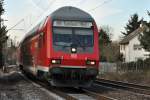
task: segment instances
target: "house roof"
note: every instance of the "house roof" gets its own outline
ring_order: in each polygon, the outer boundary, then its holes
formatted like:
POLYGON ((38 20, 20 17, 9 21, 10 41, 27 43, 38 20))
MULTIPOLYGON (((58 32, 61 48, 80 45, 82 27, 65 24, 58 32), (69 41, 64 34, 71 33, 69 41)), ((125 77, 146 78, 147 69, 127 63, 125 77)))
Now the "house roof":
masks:
POLYGON ((123 37, 125 38, 121 40, 120 43, 121 44, 128 44, 131 39, 132 39, 139 34, 145 30, 147 26, 144 25, 138 28, 134 31, 125 37, 123 37))

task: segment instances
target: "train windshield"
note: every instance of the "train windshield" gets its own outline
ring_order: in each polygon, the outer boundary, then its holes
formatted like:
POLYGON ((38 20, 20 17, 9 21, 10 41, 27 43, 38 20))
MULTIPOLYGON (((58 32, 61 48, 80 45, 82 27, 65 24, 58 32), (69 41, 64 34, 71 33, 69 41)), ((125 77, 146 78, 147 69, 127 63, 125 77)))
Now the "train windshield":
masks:
POLYGON ((79 47, 83 47, 81 46, 86 47, 93 46, 93 33, 92 29, 74 29, 74 33, 73 35, 72 29, 66 28, 54 28, 53 33, 54 31, 53 37, 53 41, 54 45, 65 46, 71 46, 73 44, 79 47))
POLYGON ((54 49, 58 51, 63 50, 68 51, 66 50, 70 50, 70 47, 73 45, 77 47, 78 52, 92 52, 93 47, 94 43, 94 38, 93 31, 91 27, 90 28, 78 27, 55 27, 57 26, 53 27, 53 41, 54 49))
POLYGON ((71 29, 59 28, 54 28, 53 31, 53 43, 54 45, 63 46, 70 46, 72 43, 72 30, 71 29))

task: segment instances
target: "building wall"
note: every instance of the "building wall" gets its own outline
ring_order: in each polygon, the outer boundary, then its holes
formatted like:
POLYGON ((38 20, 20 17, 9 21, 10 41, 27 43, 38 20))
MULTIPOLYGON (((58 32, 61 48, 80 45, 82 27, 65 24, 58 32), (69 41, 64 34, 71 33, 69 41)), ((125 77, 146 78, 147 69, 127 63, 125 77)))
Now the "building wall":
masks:
POLYGON ((140 41, 138 40, 138 36, 134 37, 134 38, 130 40, 128 44, 120 45, 120 54, 121 52, 124 56, 125 60, 125 62, 129 62, 136 61, 139 59, 145 59, 149 56, 146 55, 149 55, 149 52, 146 52, 140 45, 140 41))
POLYGON ((128 62, 129 58, 128 54, 129 56, 128 51, 129 53, 129 48, 128 44, 123 44, 125 45, 120 45, 120 53, 124 54, 123 55, 124 62, 128 62))
POLYGON ((145 56, 149 54, 149 52, 147 52, 141 47, 143 46, 140 46, 140 41, 138 40, 138 36, 134 37, 129 43, 129 52, 130 50, 129 55, 130 56, 129 59, 130 57, 129 61, 137 61, 139 59, 145 59, 149 56, 145 56), (137 46, 139 45, 139 47, 136 48, 138 49, 135 49, 136 47, 137 46))

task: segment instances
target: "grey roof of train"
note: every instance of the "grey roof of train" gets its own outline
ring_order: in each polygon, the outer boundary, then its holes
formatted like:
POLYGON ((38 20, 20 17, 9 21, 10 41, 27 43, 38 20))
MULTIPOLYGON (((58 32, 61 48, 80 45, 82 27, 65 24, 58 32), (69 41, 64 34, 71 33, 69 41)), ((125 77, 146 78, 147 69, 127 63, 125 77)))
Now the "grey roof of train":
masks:
POLYGON ((58 9, 51 14, 50 15, 53 20, 78 20, 89 21, 93 21, 94 20, 91 15, 80 9, 74 7, 68 6, 64 7, 58 9))

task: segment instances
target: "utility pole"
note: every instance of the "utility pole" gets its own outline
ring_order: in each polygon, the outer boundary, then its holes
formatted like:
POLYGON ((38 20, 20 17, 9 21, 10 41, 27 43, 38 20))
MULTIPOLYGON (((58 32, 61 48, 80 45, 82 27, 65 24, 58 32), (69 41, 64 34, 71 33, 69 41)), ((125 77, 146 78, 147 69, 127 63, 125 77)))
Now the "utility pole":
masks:
MULTIPOLYGON (((4 62, 5 64, 4 60, 4 56, 3 51, 4 53, 4 47, 3 49, 4 45, 2 41, 3 41, 3 40, 2 36, 3 38, 2 33, 0 33, 0 38, 2 38, 2 40, 0 42, 1 42, 0 45, 0 67, 3 68, 4 68, 4 62)), ((0 32, 2 32, 2 23, 1 14, 0 17, 0 29, 1 31, 0 32)))
MULTIPOLYGON (((7 53, 8 51, 7 40, 4 41, 6 42, 2 43, 2 56, 3 54, 2 61, 3 61, 2 66, 4 72, 5 72, 8 65, 9 65, 8 60, 7 56, 8 57, 7 53)), ((13 26, 7 30, 7 32, 11 30, 25 30, 23 29, 14 29, 15 27, 24 21, 24 19, 19 20, 14 26, 13 26)), ((3 21, 9 21, 7 20, 1 20, 1 22, 3 21)), ((8 36, 6 36, 7 38, 6 39, 8 39, 8 36)), ((2 23, 1 23, 1 27, 2 27, 2 23)), ((3 38, 2 37, 2 39, 3 39, 3 38)))
POLYGON ((1 28, 1 14, 0 16, 0 30, 1 28))
POLYGON ((0 31, 1 29, 0 33, 1 31, 0 36, 0 68, 3 68, 4 69, 5 64, 6 66, 6 50, 7 46, 6 48, 7 44, 7 39, 8 37, 7 36, 3 36, 3 28, 2 30, 3 26, 2 23, 3 21, 7 21, 8 20, 4 20, 1 18, 1 14, 0 17, 0 31))
MULTIPOLYGON (((0 43, 0 68, 2 68, 3 65, 3 56, 2 56, 2 43, 0 43)), ((1 15, 0 15, 0 30, 1 30, 1 15)), ((1 33, 0 33, 0 38, 3 37, 1 36, 1 33)), ((1 31, 0 32, 1 32, 1 31)))

